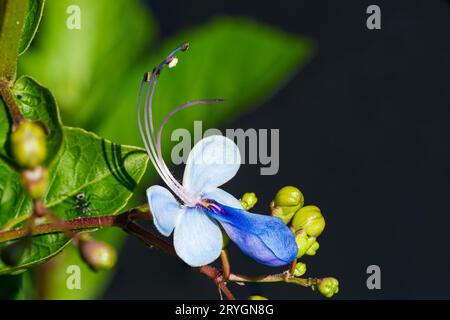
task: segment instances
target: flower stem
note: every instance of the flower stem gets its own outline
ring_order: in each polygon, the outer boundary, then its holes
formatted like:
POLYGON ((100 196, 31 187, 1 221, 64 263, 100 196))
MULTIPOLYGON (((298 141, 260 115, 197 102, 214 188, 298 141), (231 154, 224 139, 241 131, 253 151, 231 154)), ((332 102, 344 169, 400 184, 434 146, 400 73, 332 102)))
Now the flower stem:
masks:
POLYGON ((296 258, 291 262, 289 272, 291 275, 295 272, 296 266, 298 259, 296 258))
POLYGON ((199 267, 196 269, 200 272, 205 275, 209 278, 216 284, 219 289, 225 296, 228 300, 235 300, 235 298, 227 286, 225 282, 222 274, 218 269, 214 267, 209 265, 204 265, 206 266, 199 267))
POLYGON ((0 95, 3 99, 7 107, 12 119, 13 123, 13 131, 20 123, 24 121, 24 118, 21 113, 18 105, 12 93, 10 85, 7 81, 0 79, 0 95))
POLYGON ((33 236, 58 232, 73 231, 85 229, 89 229, 115 226, 122 227, 127 225, 127 221, 136 220, 151 220, 151 214, 143 212, 137 209, 132 210, 115 216, 103 216, 79 218, 66 221, 62 220, 57 223, 52 223, 37 225, 34 227, 31 234, 29 234, 29 228, 26 227, 0 232, 0 243, 11 240, 14 240, 29 235, 33 236))
POLYGON ((230 275, 231 269, 229 261, 228 256, 226 249, 223 249, 221 252, 221 260, 223 272, 224 281, 228 281, 228 279, 230 275))
POLYGON ((29 0, 1 0, 0 3, 1 10, 0 19, 0 78, 6 80, 10 83, 14 82, 16 75, 17 62, 24 24, 28 10, 29 0))
POLYGON ((317 278, 298 278, 290 274, 289 270, 284 272, 276 274, 257 276, 251 276, 235 274, 230 274, 229 281, 241 283, 248 282, 268 283, 271 282, 283 282, 297 284, 305 287, 309 287, 318 283, 321 280, 317 278))

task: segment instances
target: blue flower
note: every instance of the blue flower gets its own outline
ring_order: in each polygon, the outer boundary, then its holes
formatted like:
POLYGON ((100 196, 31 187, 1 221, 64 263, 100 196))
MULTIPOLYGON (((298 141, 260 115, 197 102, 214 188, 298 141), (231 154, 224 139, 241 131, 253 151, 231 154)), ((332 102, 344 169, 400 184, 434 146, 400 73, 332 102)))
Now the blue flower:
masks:
POLYGON ((233 242, 247 255, 262 264, 270 266, 281 266, 289 263, 296 257, 298 249, 293 234, 280 218, 264 215, 250 213, 244 210, 239 200, 219 187, 234 177, 240 166, 241 159, 239 149, 233 141, 220 135, 209 136, 198 142, 191 151, 187 160, 182 185, 177 181, 168 169, 162 157, 161 146, 161 133, 165 123, 177 111, 194 104, 205 104, 214 100, 201 100, 190 102, 176 108, 164 119, 155 135, 152 116, 152 98, 160 72, 165 65, 171 66, 177 52, 186 49, 187 45, 182 45, 175 50, 150 74, 145 75, 141 87, 138 109, 139 128, 146 148, 153 165, 169 189, 158 185, 151 186, 147 191, 147 197, 155 226, 159 232, 165 236, 170 236, 173 232, 174 246, 177 254, 184 262, 194 267, 209 264, 218 258, 222 249, 222 228, 233 242), (141 110, 142 95, 147 82, 148 86, 145 100, 144 119, 141 110))

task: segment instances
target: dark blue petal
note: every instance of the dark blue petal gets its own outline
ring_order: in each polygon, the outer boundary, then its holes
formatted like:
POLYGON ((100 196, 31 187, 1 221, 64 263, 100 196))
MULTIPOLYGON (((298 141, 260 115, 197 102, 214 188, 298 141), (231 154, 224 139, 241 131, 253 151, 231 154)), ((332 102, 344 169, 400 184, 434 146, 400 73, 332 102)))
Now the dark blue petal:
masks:
POLYGON ((214 205, 209 207, 207 211, 212 217, 219 221, 230 238, 244 253, 262 264, 270 266, 279 266, 288 264, 296 257, 298 250, 293 233, 278 217, 250 213, 244 210, 230 207, 220 204, 214 201, 214 205))

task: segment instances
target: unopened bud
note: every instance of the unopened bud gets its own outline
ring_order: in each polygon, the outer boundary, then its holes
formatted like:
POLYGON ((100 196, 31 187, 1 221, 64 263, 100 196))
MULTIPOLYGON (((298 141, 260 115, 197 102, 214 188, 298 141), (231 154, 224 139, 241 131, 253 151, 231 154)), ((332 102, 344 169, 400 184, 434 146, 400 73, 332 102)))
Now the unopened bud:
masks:
POLYGON ((286 186, 282 188, 277 192, 277 193, 274 200, 276 206, 289 207, 298 206, 298 205, 302 206, 304 203, 304 197, 302 193, 298 188, 291 186, 286 186))
POLYGON ((295 269, 293 273, 293 274, 295 277, 299 277, 305 274, 307 269, 306 266, 306 264, 301 262, 298 262, 296 265, 295 269))
POLYGON ((115 266, 117 259, 117 254, 115 250, 112 246, 107 243, 95 240, 85 235, 80 236, 79 247, 81 256, 91 269, 95 271, 107 270, 111 269, 115 266))
POLYGON ((302 208, 296 212, 294 217, 292 221, 292 227, 296 230, 304 229, 308 235, 314 237, 318 237, 323 231, 325 227, 325 220, 319 208, 312 205, 302 207, 302 208))
POLYGON ((330 277, 326 278, 321 279, 317 285, 313 287, 313 290, 317 291, 327 298, 331 298, 331 297, 339 292, 339 284, 337 279, 330 277))
POLYGON ((315 255, 315 254, 319 247, 319 243, 317 242, 315 237, 309 237, 304 230, 300 232, 295 234, 295 238, 298 249, 297 259, 298 258, 299 258, 306 254, 309 255, 315 255))
POLYGON ((296 211, 304 205, 304 197, 302 193, 298 188, 291 186, 287 186, 280 189, 277 193, 274 199, 270 205, 273 216, 277 216, 281 218, 286 224, 289 223, 296 211))
POLYGON ((320 246, 318 242, 313 238, 310 238, 309 240, 311 243, 311 239, 313 239, 313 241, 311 245, 309 247, 305 254, 310 256, 314 256, 319 248, 320 246))
POLYGON ((36 167, 37 168, 22 171, 21 176, 21 181, 26 190, 32 199, 35 200, 41 199, 44 195, 47 189, 48 178, 48 174, 46 169, 40 166, 36 167))
POLYGON ((297 258, 299 258, 301 257, 305 254, 308 249, 310 245, 308 241, 308 237, 306 233, 305 232, 301 232, 301 233, 295 235, 296 245, 297 243, 298 251, 297 258))
POLYGON ((249 210, 257 204, 258 198, 257 198, 255 193, 251 192, 252 193, 247 192, 249 193, 245 193, 240 200, 241 204, 245 210, 249 210))
POLYGON ((46 134, 44 128, 38 124, 30 121, 26 121, 21 123, 11 136, 11 149, 14 158, 19 165, 24 168, 34 168, 42 163, 45 159, 47 154, 46 139, 46 134))

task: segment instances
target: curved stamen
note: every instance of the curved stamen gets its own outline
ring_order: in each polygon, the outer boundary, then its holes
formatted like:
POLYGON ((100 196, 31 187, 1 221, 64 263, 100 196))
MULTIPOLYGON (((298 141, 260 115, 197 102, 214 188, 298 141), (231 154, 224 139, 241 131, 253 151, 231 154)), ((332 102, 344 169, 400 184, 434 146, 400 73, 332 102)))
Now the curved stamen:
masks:
POLYGON ((153 112, 152 110, 154 93, 159 76, 154 70, 150 79, 150 84, 147 91, 146 98, 144 113, 145 125, 147 136, 147 138, 150 142, 150 149, 152 154, 159 166, 161 171, 165 178, 172 182, 173 191, 178 194, 179 194, 183 201, 194 204, 192 203, 195 202, 189 199, 193 198, 189 196, 186 191, 181 185, 173 176, 168 169, 162 158, 163 157, 158 157, 157 148, 155 148, 156 140, 153 124, 153 112), (150 128, 148 127, 150 122, 150 128))
POLYGON ((153 106, 153 99, 154 93, 159 76, 163 68, 166 64, 170 65, 173 61, 177 52, 187 50, 188 44, 186 43, 181 45, 171 52, 153 71, 150 78, 147 72, 143 80, 150 83, 147 91, 145 104, 144 115, 146 137, 141 131, 142 138, 147 140, 147 151, 153 160, 152 162, 156 168, 160 176, 173 191, 176 194, 187 204, 195 205, 195 200, 186 191, 181 185, 173 176, 168 169, 163 160, 158 158, 156 150, 155 151, 156 138, 154 130, 152 104, 153 106), (150 122, 150 128, 148 127, 150 122))
MULTIPOLYGON (((145 74, 144 79, 141 83, 139 98, 137 111, 138 113, 138 125, 141 136, 144 143, 145 148, 153 165, 158 173, 165 182, 167 183, 167 182, 162 173, 161 168, 160 168, 149 147, 148 141, 143 129, 141 121, 141 110, 142 96, 144 89, 145 86, 147 82, 146 79, 147 76, 145 74)), ((171 187, 171 183, 168 183, 168 186, 171 187)))
POLYGON ((141 121, 141 110, 142 96, 144 89, 145 86, 147 82, 145 78, 147 78, 145 74, 144 79, 141 83, 138 104, 137 112, 138 120, 138 125, 141 136, 146 150, 153 165, 159 174, 161 175, 161 173, 158 165, 157 165, 148 145, 146 136, 143 129, 141 121))
MULTIPOLYGON (((152 145, 151 142, 145 134, 143 128, 141 121, 141 109, 142 95, 144 87, 146 83, 146 77, 141 84, 139 99, 138 110, 138 122, 140 133, 144 142, 145 148, 153 165, 161 177, 170 189, 174 190, 175 193, 179 193, 176 186, 167 177, 164 173, 163 168, 162 170, 161 165, 155 155, 151 150, 150 146, 152 145)), ((180 197, 183 201, 188 200, 184 197, 180 197)))
POLYGON ((155 134, 153 119, 153 99, 156 86, 161 72, 165 65, 174 66, 178 60, 175 55, 180 51, 185 51, 189 48, 189 43, 184 43, 171 52, 153 71, 150 75, 147 71, 141 84, 138 107, 138 123, 140 133, 144 142, 145 148, 155 168, 160 176, 171 190, 186 204, 194 206, 197 204, 197 199, 186 190, 174 177, 166 165, 162 156, 161 143, 161 137, 164 126, 171 117, 178 111, 190 106, 197 104, 206 104, 210 102, 215 102, 224 101, 221 99, 210 99, 191 101, 173 109, 163 120, 159 127, 157 137, 155 134), (142 113, 141 110, 142 97, 146 83, 150 83, 146 92, 144 112, 145 132, 141 120, 142 113))
POLYGON ((161 159, 162 160, 161 141, 162 132, 165 125, 172 116, 179 111, 183 109, 194 105, 201 104, 207 104, 211 102, 222 102, 225 100, 221 99, 202 99, 200 100, 190 101, 175 108, 164 118, 160 125, 158 129, 156 144, 156 148, 158 152, 158 155, 161 159))
POLYGON ((153 72, 150 82, 150 84, 147 90, 146 98, 146 102, 145 104, 146 108, 144 109, 146 122, 145 120, 145 122, 147 130, 148 130, 148 122, 150 125, 150 135, 153 140, 155 135, 154 133, 153 114, 153 102, 153 98, 156 87, 159 77, 155 77, 153 72))

